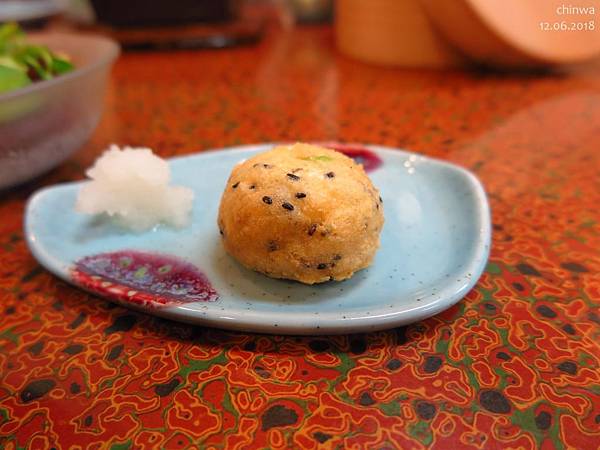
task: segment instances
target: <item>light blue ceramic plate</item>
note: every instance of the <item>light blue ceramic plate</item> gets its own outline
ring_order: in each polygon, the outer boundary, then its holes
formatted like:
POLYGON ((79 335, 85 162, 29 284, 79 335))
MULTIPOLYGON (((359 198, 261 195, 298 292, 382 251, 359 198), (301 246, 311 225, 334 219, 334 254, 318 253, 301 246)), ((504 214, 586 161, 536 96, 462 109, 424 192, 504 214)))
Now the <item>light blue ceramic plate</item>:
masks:
MULTIPOLYGON (((105 296, 133 308, 175 320, 229 329, 282 334, 340 334, 386 329, 410 323, 437 314, 459 301, 474 285, 484 269, 488 257, 490 241, 490 214, 484 190, 478 180, 469 172, 451 164, 395 149, 368 147, 384 164, 369 173, 374 184, 380 189, 384 202, 386 222, 381 237, 381 246, 371 267, 357 273, 350 280, 309 286, 294 282, 271 279, 243 268, 226 254, 221 245, 216 220, 220 197, 232 167, 241 160, 272 147, 268 144, 239 147, 178 158, 170 160, 174 183, 192 188, 196 193, 191 226, 177 231, 164 226, 141 234, 125 232, 104 221, 78 214, 74 210, 74 202, 81 183, 70 183, 47 188, 36 193, 27 205, 25 226, 28 243, 33 254, 45 268, 68 282, 82 285, 81 277, 75 276, 75 262, 89 256, 125 250, 168 254, 190 263, 203 272, 218 295, 218 300, 158 305, 152 302, 130 302, 126 296, 138 291, 117 292, 103 278, 93 277, 99 287, 103 282, 105 296)), ((84 288, 99 292, 88 283, 82 283, 84 288)), ((132 263, 125 256, 124 265, 132 263)))

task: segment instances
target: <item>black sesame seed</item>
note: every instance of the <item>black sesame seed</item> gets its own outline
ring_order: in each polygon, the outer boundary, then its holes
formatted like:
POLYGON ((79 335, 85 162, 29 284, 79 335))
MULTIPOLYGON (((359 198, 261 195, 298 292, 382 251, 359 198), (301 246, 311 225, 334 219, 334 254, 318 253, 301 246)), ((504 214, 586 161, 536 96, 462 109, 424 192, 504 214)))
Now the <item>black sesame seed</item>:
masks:
POLYGON ((306 196, 306 194, 302 192, 299 192, 295 194, 295 197, 299 199, 307 197, 306 196))
POLYGON ((329 172, 325 174, 327 178, 333 178, 335 177, 335 173, 333 172, 329 172))
POLYGON ((265 195, 262 199, 263 202, 270 205, 271 203, 272 205, 272 201, 271 197, 266 196, 265 195))
POLYGON ((269 168, 273 167, 272 166, 268 164, 263 164, 263 167, 268 169, 269 168))
POLYGON ((289 211, 293 211, 294 210, 294 206, 291 204, 287 202, 283 202, 285 203, 282 203, 282 207, 287 210, 289 211))
POLYGON ((239 183, 240 182, 236 182, 236 183, 232 185, 233 190, 234 189, 238 187, 239 183))
POLYGON ((269 241, 267 247, 270 252, 278 250, 278 245, 276 241, 269 241))
POLYGON ((319 263, 317 266, 318 271, 319 270, 322 270, 327 268, 327 264, 323 263, 319 263))
POLYGON ((379 202, 382 203, 383 203, 383 201, 380 195, 379 198, 379 202))
POLYGON ((336 254, 335 256, 334 254, 333 260, 336 260, 337 261, 342 259, 342 256, 340 254, 336 254))
POLYGON ((251 190, 253 190, 257 187, 254 185, 253 185, 249 186, 250 191, 251 190))
POLYGON ((296 175, 295 175, 292 173, 287 173, 287 177, 292 180, 295 181, 301 180, 300 179, 300 177, 296 175))
POLYGON ((310 236, 311 236, 315 233, 317 228, 317 224, 312 224, 309 229, 308 234, 310 236))
POLYGON ((224 233, 222 229, 219 229, 220 235, 223 236, 224 236, 224 233))

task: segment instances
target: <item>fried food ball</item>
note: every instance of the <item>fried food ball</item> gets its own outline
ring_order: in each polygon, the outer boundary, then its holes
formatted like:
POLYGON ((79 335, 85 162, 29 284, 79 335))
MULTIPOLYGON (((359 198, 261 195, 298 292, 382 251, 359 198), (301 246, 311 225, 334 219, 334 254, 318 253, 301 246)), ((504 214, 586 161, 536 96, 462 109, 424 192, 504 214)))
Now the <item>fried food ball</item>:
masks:
POLYGON ((348 279, 357 271, 370 265, 379 245, 379 237, 384 221, 382 200, 363 168, 352 159, 336 151, 317 146, 299 144, 280 146, 246 160, 233 169, 222 197, 219 211, 218 222, 223 244, 227 252, 246 267, 271 277, 295 280, 308 284, 348 279))

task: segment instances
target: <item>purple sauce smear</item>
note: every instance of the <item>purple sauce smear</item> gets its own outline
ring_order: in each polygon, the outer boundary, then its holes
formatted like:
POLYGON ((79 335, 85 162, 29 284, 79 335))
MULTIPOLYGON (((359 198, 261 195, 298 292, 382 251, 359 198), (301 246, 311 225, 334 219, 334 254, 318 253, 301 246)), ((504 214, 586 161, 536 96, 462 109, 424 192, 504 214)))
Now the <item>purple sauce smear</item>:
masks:
POLYGON ((218 299, 218 293, 211 285, 207 277, 193 265, 180 259, 167 255, 128 250, 101 254, 85 257, 76 262, 72 275, 75 282, 87 289, 101 295, 116 299, 120 301, 149 306, 167 306, 184 303, 214 301, 218 299))
POLYGON ((366 172, 374 171, 384 163, 379 156, 378 156, 372 151, 358 144, 344 144, 336 142, 320 142, 315 144, 338 151, 354 159, 357 164, 362 164, 366 172))

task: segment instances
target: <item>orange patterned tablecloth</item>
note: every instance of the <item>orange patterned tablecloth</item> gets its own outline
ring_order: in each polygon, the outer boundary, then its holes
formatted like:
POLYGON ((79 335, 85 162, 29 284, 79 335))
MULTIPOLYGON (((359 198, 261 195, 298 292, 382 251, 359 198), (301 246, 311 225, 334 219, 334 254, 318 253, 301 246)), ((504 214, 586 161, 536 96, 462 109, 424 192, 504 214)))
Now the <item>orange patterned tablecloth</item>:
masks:
POLYGON ((455 72, 406 71, 366 66, 337 55, 329 28, 309 28, 269 37, 256 47, 211 51, 124 53, 114 69, 103 119, 88 146, 61 167, 32 183, 0 195, 0 448, 180 448, 425 448, 599 448, 600 437, 600 66, 594 65, 555 74, 520 75, 455 72), (151 146, 164 157, 230 145, 281 140, 336 140, 379 144, 405 148, 460 164, 474 171, 486 186, 493 212, 494 236, 489 266, 474 290, 462 302, 432 319, 387 332, 331 337, 289 337, 236 333, 177 324, 130 311, 72 288, 43 270, 30 255, 23 238, 22 221, 25 200, 34 189, 56 182, 81 178, 84 170, 109 143, 151 146))

